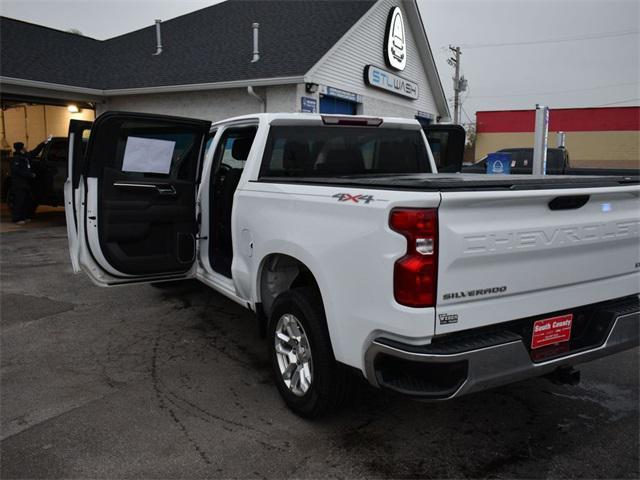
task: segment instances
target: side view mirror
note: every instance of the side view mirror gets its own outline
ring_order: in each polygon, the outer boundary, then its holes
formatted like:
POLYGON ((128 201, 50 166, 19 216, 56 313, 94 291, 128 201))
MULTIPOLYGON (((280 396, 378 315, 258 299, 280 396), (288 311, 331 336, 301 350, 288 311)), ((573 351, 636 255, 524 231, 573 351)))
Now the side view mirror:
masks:
POLYGON ((462 169, 466 137, 466 131, 461 125, 453 124, 436 124, 432 125, 423 126, 423 130, 426 136, 433 154, 436 165, 439 173, 453 173, 460 172, 462 169))

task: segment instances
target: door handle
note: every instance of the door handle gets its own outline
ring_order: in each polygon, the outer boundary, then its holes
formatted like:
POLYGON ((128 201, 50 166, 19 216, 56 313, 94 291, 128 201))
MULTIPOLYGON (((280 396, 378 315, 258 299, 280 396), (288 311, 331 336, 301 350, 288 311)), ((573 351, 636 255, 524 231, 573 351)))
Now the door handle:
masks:
POLYGON ((174 196, 178 193, 173 185, 155 185, 157 192, 159 195, 168 196, 174 196))
POLYGON ((113 186, 118 188, 129 189, 156 190, 158 195, 169 196, 174 196, 178 194, 173 184, 169 184, 139 183, 127 182, 114 182, 113 186))

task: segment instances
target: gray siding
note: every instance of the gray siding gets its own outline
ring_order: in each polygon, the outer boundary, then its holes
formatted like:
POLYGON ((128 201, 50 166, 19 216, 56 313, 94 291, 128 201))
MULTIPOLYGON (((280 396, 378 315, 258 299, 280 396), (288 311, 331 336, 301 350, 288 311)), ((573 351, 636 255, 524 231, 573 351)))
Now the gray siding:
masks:
MULTIPOLYGON (((97 110, 98 114, 108 110, 132 111, 146 113, 164 114, 218 121, 241 115, 256 113, 261 113, 263 108, 259 101, 249 95, 246 89, 235 88, 231 89, 153 94, 117 96, 108 98, 106 102, 98 105, 97 110)), ((256 92, 264 98, 266 93, 268 112, 295 112, 296 84, 262 88, 255 88, 256 92)))
POLYGON ((409 25, 407 11, 399 0, 382 0, 367 13, 356 27, 348 32, 335 49, 308 73, 309 80, 319 84, 331 86, 363 95, 363 114, 384 114, 390 115, 413 116, 418 111, 428 112, 435 116, 439 115, 423 64, 418 51, 414 34, 409 25), (368 87, 364 82, 363 73, 366 65, 371 64, 387 69, 383 54, 385 29, 388 15, 391 8, 398 5, 402 8, 405 23, 407 46, 407 64, 404 72, 397 72, 400 75, 419 84, 419 99, 414 101, 368 87))

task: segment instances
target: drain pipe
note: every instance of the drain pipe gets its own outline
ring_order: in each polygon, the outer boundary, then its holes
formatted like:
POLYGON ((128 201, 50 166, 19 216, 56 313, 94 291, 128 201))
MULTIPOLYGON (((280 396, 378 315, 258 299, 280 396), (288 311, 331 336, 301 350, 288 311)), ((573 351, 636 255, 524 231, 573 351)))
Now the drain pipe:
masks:
MULTIPOLYGON (((259 23, 252 23, 253 35, 253 57, 250 63, 255 63, 260 60, 259 45, 259 23)), ((262 111, 266 113, 267 109, 266 101, 266 97, 264 98, 256 93, 252 86, 248 86, 247 89, 248 94, 258 100, 262 105, 262 111)))
POLYGON ((157 49, 153 56, 156 56, 161 54, 163 50, 161 38, 161 20, 156 18, 155 23, 156 27, 156 31, 157 49))
POLYGON ((266 99, 257 94, 254 90, 252 86, 248 86, 247 89, 248 94, 258 100, 262 105, 262 110, 265 114, 267 110, 267 106, 266 99))

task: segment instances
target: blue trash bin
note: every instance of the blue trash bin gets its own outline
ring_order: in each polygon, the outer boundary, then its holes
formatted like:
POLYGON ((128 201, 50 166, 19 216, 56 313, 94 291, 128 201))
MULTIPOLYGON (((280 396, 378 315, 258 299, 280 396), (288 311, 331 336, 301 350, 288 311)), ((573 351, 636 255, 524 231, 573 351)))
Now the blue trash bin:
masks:
POLYGON ((486 161, 487 170, 486 174, 505 175, 510 174, 511 164, 511 154, 499 152, 500 153, 489 153, 487 157, 487 163, 486 161))

